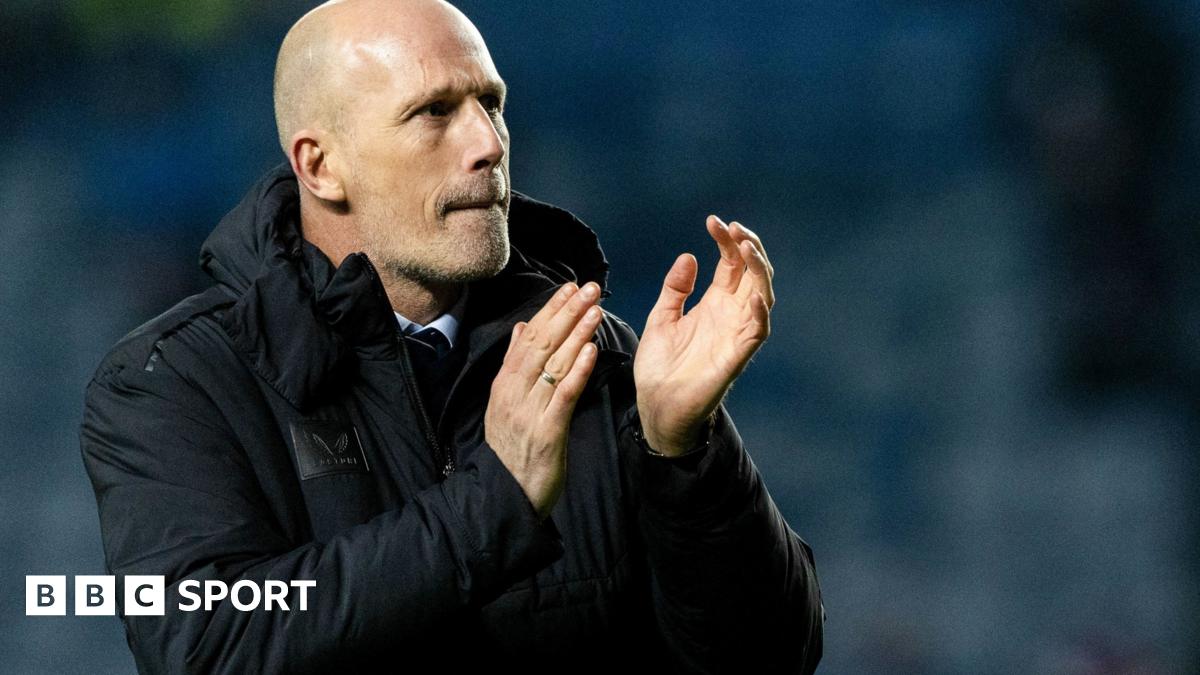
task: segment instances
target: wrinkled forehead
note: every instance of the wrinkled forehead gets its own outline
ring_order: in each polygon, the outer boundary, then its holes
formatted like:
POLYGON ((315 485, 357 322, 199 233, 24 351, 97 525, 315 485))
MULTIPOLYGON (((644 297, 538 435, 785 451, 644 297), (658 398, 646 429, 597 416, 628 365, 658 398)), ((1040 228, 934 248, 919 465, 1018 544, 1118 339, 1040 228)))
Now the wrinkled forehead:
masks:
POLYGON ((500 79, 483 39, 473 25, 450 14, 436 20, 416 22, 409 24, 384 20, 363 32, 340 41, 338 59, 344 65, 345 73, 370 90, 390 89, 399 93, 416 94, 428 89, 484 87, 496 84, 500 79))

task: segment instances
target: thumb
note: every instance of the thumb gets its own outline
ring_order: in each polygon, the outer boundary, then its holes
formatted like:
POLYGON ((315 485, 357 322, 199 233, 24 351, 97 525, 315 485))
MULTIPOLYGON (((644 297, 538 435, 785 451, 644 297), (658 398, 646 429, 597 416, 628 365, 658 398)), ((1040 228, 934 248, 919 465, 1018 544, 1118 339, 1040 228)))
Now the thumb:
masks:
POLYGON ((661 293, 648 318, 648 323, 654 323, 676 321, 682 316, 686 300, 694 290, 698 269, 698 264, 694 256, 688 252, 677 257, 665 278, 661 293))

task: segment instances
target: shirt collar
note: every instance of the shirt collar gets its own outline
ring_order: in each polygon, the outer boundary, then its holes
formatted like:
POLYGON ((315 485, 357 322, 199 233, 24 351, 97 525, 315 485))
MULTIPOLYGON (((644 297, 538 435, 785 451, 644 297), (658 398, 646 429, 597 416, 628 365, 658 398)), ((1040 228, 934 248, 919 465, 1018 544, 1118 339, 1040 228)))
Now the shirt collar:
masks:
POLYGON ((468 288, 464 283, 458 300, 450 309, 433 320, 428 324, 422 325, 412 321, 397 312, 394 312, 401 330, 405 334, 411 334, 430 327, 435 328, 444 335, 453 349, 457 337, 457 333, 465 311, 468 288))

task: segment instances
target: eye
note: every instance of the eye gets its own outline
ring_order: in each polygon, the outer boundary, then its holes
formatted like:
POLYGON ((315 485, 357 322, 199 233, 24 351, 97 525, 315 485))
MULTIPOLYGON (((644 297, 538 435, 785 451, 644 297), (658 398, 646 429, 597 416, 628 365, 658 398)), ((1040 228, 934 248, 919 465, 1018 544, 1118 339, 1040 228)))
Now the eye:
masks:
POLYGON ((502 105, 500 97, 493 94, 485 94, 479 98, 481 105, 491 114, 500 113, 502 105))
POLYGON ((426 106, 421 111, 422 114, 427 114, 434 117, 443 117, 449 114, 450 110, 448 105, 442 101, 436 101, 426 106))

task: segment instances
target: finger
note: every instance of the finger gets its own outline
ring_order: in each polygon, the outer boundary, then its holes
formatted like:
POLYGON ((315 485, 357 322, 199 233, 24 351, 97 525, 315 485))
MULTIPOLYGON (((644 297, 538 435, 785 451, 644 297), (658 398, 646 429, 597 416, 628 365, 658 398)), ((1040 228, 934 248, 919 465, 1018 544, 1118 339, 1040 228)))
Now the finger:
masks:
POLYGON ((540 373, 533 382, 528 397, 543 408, 548 404, 556 388, 568 374, 582 349, 589 344, 601 320, 602 310, 597 306, 592 305, 576 325, 563 343, 547 361, 542 371, 554 379, 556 383, 547 382, 540 373))
POLYGON ((743 241, 739 246, 739 250, 747 266, 747 273, 743 278, 737 294, 741 299, 749 299, 753 293, 757 292, 764 298, 768 308, 773 307, 775 300, 771 275, 765 260, 757 248, 747 241, 743 241))
POLYGON ((756 341, 765 341, 770 335, 770 307, 765 297, 756 291, 749 302, 749 308, 751 315, 751 320, 748 325, 746 337, 750 338, 756 341))
POLYGON ((599 285, 593 282, 587 282, 552 316, 539 326, 531 322, 525 330, 519 347, 525 350, 519 369, 526 384, 531 386, 545 367, 550 356, 559 348, 587 311, 599 298, 599 285))
POLYGON ((583 345, 590 341, 599 325, 602 312, 598 306, 593 305, 587 311, 558 349, 547 360, 542 370, 557 380, 561 380, 566 375, 583 345))
POLYGON ((520 335, 522 339, 514 337, 513 348, 511 357, 511 368, 513 372, 519 372, 531 345, 537 335, 539 326, 543 326, 575 296, 579 290, 577 285, 573 282, 568 282, 561 285, 559 289, 527 323, 522 328, 520 335))
POLYGON ((567 305, 569 300, 578 292, 578 286, 573 282, 568 282, 561 285, 559 289, 529 321, 528 325, 536 328, 547 322, 565 306, 567 305))
POLYGON ((513 327, 510 337, 509 345, 503 358, 504 365, 515 365, 515 359, 512 359, 514 348, 518 342, 526 322, 517 322, 513 327))
POLYGON ((743 306, 741 319, 742 325, 738 333, 738 346, 741 353, 733 377, 740 377, 754 355, 769 336, 770 332, 769 310, 763 297, 755 291, 747 304, 743 306))
POLYGON ((716 215, 710 215, 706 222, 708 232, 717 244, 720 252, 720 259, 715 270, 712 285, 716 288, 732 293, 738 288, 738 284, 745 268, 744 262, 738 250, 738 244, 733 238, 727 225, 716 215))
POLYGON ((582 348, 565 378, 556 386, 550 401, 545 410, 546 415, 552 423, 561 424, 568 424, 573 413, 576 404, 585 387, 596 361, 597 349, 595 344, 588 342, 582 348))
POLYGON ((677 321, 682 316, 685 302, 694 290, 698 267, 695 257, 688 252, 677 257, 665 278, 660 295, 650 313, 647 321, 648 325, 677 321))
POLYGON ((762 242, 758 235, 737 221, 730 223, 729 230, 731 235, 738 244, 742 241, 750 241, 765 261, 769 276, 773 279, 774 269, 770 262, 762 242))

